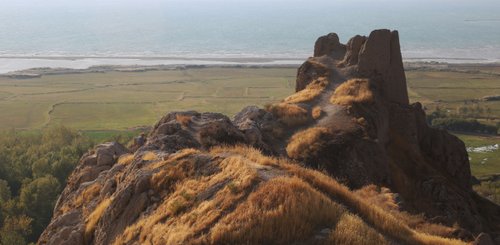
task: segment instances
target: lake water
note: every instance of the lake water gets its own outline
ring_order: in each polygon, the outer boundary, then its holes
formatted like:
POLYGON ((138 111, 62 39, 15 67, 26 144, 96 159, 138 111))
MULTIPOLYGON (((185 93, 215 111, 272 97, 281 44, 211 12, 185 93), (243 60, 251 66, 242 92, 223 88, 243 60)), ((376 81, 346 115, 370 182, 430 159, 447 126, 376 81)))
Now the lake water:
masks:
POLYGON ((471 1, 457 0, 381 0, 377 1, 357 0, 302 1, 296 0, 252 0, 229 1, 215 0, 172 0, 168 1, 152 0, 135 1, 131 0, 114 1, 80 0, 69 1, 57 0, 28 0, 12 1, 0 0, 0 72, 39 66, 60 66, 77 67, 107 63, 123 64, 140 63, 143 57, 158 57, 162 58, 148 63, 163 63, 174 62, 167 57, 186 58, 277 58, 302 60, 311 55, 316 38, 330 32, 337 32, 344 43, 352 36, 358 34, 368 35, 371 30, 380 28, 397 29, 400 33, 403 55, 406 60, 425 60, 467 62, 500 62, 500 1, 480 0, 471 1), (55 60, 51 58, 69 56, 74 60, 55 60))

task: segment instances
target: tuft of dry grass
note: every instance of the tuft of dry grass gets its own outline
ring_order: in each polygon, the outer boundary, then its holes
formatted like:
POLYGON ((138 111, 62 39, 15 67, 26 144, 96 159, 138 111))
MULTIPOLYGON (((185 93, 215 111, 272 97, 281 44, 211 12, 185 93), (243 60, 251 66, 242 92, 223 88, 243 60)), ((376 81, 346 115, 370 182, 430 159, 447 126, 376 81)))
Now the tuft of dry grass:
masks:
POLYGON ((163 190, 168 191, 172 188, 174 188, 173 184, 182 179, 187 177, 188 175, 194 171, 194 160, 190 158, 178 159, 175 164, 171 164, 170 166, 162 168, 161 170, 153 174, 150 180, 150 185, 152 189, 158 192, 163 190))
POLYGON ((111 198, 107 198, 99 203, 94 210, 88 217, 86 222, 84 234, 84 239, 86 242, 86 244, 89 244, 92 239, 93 234, 95 230, 95 228, 97 224, 104 212, 111 203, 113 199, 111 198))
POLYGON ((311 119, 307 110, 299 106, 294 104, 282 103, 267 105, 265 109, 275 116, 282 122, 288 126, 297 126, 302 125, 308 122, 311 119))
POLYGON ((307 85, 305 89, 302 90, 291 95, 283 100, 283 102, 290 103, 301 103, 310 101, 314 99, 320 95, 328 84, 328 80, 324 77, 320 77, 320 78, 314 80, 309 84, 307 85))
POLYGON ((312 115, 313 119, 317 120, 318 119, 322 116, 323 112, 320 106, 317 106, 313 108, 311 115, 312 115))
POLYGON ((335 203, 297 177, 278 177, 263 183, 240 205, 233 212, 226 216, 211 229, 210 244, 287 244, 293 241, 302 241, 313 236, 317 229, 329 227, 336 222, 345 211, 343 207, 335 203))
POLYGON ((395 201, 394 193, 391 192, 390 189, 383 187, 379 187, 375 185, 368 185, 354 192, 357 195, 366 201, 381 208, 406 224, 411 228, 417 231, 428 234, 433 235, 444 237, 451 237, 455 230, 454 228, 445 226, 440 224, 436 224, 430 223, 426 221, 423 215, 413 215, 406 212, 400 211, 398 205, 395 201))
POLYGON ((143 154, 142 159, 143 160, 148 161, 152 161, 157 160, 157 154, 153 152, 147 152, 143 154))
POLYGON ((176 118, 177 122, 178 122, 182 125, 184 126, 188 126, 192 119, 192 116, 190 115, 180 114, 176 114, 176 118))
POLYGON ((371 103, 374 101, 374 97, 373 93, 371 89, 369 80, 365 79, 350 79, 337 87, 334 93, 330 99, 330 103, 346 106, 351 105, 355 103, 371 103))
MULTIPOLYGON (((171 164, 179 160, 201 152, 197 149, 191 148, 186 148, 181 150, 176 152, 176 153, 171 155, 168 159, 163 160, 161 159, 156 159, 159 161, 156 161, 147 166, 148 169, 153 169, 160 168, 168 164, 171 164)), ((155 158, 157 157, 155 154, 155 158)))
POLYGON ((298 159, 305 160, 313 158, 318 155, 319 152, 325 148, 332 136, 332 133, 330 129, 323 127, 312 127, 295 133, 290 139, 286 149, 287 154, 290 158, 294 159, 298 159))
POLYGON ((331 232, 328 238, 330 242, 329 244, 356 245, 388 244, 391 244, 386 238, 374 229, 363 222, 363 220, 357 216, 350 213, 346 213, 341 216, 335 227, 331 232))
POLYGON ((131 163, 134 158, 134 155, 132 154, 123 154, 125 155, 120 156, 117 162, 117 164, 127 164, 131 163))
POLYGON ((98 183, 94 183, 85 189, 81 194, 77 196, 75 202, 74 200, 74 204, 78 207, 82 206, 85 203, 87 203, 94 198, 98 196, 101 189, 101 185, 98 183))

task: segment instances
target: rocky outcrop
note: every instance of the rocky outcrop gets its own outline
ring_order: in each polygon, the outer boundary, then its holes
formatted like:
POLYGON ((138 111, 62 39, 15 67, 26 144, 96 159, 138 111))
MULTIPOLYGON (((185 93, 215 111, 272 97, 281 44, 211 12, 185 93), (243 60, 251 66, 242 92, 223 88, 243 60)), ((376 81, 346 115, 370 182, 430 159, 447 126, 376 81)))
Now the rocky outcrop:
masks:
POLYGON ((163 117, 154 127, 146 143, 141 150, 160 150, 170 153, 175 152, 181 149, 190 148, 202 148, 207 149, 215 145, 228 144, 234 144, 246 142, 245 135, 233 125, 230 119, 225 115, 218 113, 199 113, 192 111, 186 112, 172 112, 163 117))
POLYGON ((463 244, 457 240, 442 240, 441 236, 471 241, 481 242, 500 239, 500 207, 477 195, 471 188, 471 176, 468 158, 463 142, 443 130, 431 128, 426 124, 425 113, 419 103, 409 104, 397 31, 376 30, 367 37, 355 36, 346 45, 340 44, 338 36, 333 34, 318 38, 313 55, 298 69, 296 93, 278 103, 261 108, 253 106, 245 108, 231 120, 220 113, 170 112, 154 126, 144 145, 132 152, 115 143, 101 145, 84 156, 70 178, 55 208, 52 221, 39 240, 39 244, 212 244, 267 243, 342 244, 349 240, 360 244, 463 244))
MULTIPOLYGON (((314 57, 327 56, 336 61, 337 65, 341 67, 346 67, 353 72, 353 76, 364 77, 368 77, 380 83, 380 88, 385 98, 392 102, 403 104, 409 103, 406 85, 406 81, 400 49, 398 31, 380 30, 375 30, 367 37, 357 35, 350 39, 347 45, 340 44, 338 36, 334 33, 331 33, 318 39, 315 46, 314 57)), ((307 62, 299 69, 298 84, 302 82, 300 70, 308 71, 309 62, 307 62)), ((302 85, 298 90, 303 87, 302 85)))
POLYGON ((346 52, 346 46, 340 43, 338 35, 335 33, 330 33, 330 34, 323 36, 319 37, 315 44, 314 49, 314 57, 317 57, 325 55, 333 57, 334 59, 338 59, 343 58, 346 52))

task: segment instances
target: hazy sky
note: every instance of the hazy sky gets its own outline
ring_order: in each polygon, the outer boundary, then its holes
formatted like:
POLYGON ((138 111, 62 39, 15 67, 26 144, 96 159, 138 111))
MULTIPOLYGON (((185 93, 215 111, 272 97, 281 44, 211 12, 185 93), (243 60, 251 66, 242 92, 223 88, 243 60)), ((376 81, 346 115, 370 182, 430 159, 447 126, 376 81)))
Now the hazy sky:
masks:
POLYGON ((495 3, 499 0, 375 0, 301 0, 103 0, 29 0, 0 0, 0 4, 4 6, 12 5, 14 6, 30 4, 39 5, 51 5, 55 4, 60 5, 122 5, 126 4, 129 5, 140 5, 158 3, 178 2, 180 4, 185 4, 207 2, 214 2, 230 4, 235 4, 243 2, 266 3, 274 3, 281 2, 290 4, 299 2, 306 3, 315 4, 327 2, 330 3, 348 3, 353 4, 370 3, 379 4, 384 2, 401 3, 420 3, 424 2, 454 4, 464 4, 479 5, 489 3, 495 3))
POLYGON ((214 4, 220 6, 239 6, 240 4, 253 5, 267 7, 277 6, 282 7, 292 7, 297 4, 311 6, 311 8, 316 8, 321 9, 323 5, 334 6, 349 6, 358 7, 369 6, 384 7, 388 10, 398 7, 422 6, 425 5, 430 9, 435 8, 441 8, 447 6, 458 6, 460 5, 469 7, 482 9, 495 8, 500 11, 500 0, 0 0, 0 7, 5 8, 25 8, 42 8, 53 7, 76 8, 82 7, 117 8, 135 7, 146 8, 150 7, 174 4, 183 5, 199 5, 199 7, 208 6, 214 4))

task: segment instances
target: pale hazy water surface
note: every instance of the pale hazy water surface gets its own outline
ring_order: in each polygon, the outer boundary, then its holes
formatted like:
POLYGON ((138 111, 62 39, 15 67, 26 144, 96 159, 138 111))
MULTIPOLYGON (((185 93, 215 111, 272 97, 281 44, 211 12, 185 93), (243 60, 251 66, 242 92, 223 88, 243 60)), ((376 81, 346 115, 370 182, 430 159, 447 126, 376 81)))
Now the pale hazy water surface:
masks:
MULTIPOLYGON (((187 58, 253 57, 303 59, 311 55, 314 42, 318 36, 331 32, 337 32, 344 43, 355 34, 367 35, 373 29, 386 28, 399 30, 404 59, 427 59, 441 61, 452 61, 491 62, 500 60, 500 1, 478 0, 473 1, 449 0, 427 0, 423 1, 401 0, 363 1, 359 0, 323 1, 274 0, 264 1, 226 1, 214 0, 156 1, 152 0, 140 1, 63 1, 49 0, 45 1, 29 0, 15 2, 0 0, 0 72, 44 64, 32 59, 12 59, 18 57, 71 56, 125 57, 134 56, 182 57, 187 58)), ((78 65, 104 63, 87 59, 78 65)), ((64 66, 63 61, 57 61, 55 66, 64 66)), ((125 64, 135 62, 129 59, 125 64)))

